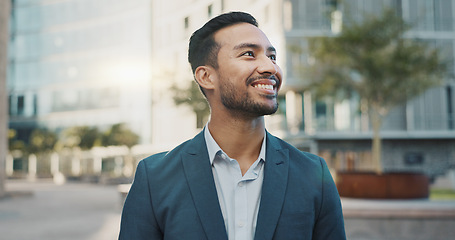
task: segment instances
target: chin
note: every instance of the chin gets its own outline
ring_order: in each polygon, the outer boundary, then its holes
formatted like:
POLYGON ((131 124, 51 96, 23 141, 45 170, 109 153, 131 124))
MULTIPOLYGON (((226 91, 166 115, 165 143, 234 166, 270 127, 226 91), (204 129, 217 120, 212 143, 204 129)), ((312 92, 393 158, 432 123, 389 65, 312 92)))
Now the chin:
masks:
POLYGON ((261 111, 259 111, 260 115, 260 116, 267 115, 271 115, 277 112, 278 108, 278 103, 274 104, 276 105, 270 107, 261 109, 261 111))

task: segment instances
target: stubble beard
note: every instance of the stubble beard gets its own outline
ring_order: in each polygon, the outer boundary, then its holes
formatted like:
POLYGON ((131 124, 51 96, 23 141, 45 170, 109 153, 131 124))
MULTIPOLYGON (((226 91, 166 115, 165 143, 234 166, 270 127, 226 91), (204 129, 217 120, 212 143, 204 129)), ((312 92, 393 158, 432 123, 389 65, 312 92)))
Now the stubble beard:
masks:
POLYGON ((237 91, 232 83, 228 81, 221 81, 224 83, 220 85, 221 100, 222 104, 228 109, 232 110, 237 113, 246 116, 253 117, 257 117, 274 114, 278 108, 278 103, 276 100, 276 96, 262 96, 269 99, 275 99, 275 103, 271 106, 267 104, 254 101, 250 96, 248 92, 242 94, 237 91))

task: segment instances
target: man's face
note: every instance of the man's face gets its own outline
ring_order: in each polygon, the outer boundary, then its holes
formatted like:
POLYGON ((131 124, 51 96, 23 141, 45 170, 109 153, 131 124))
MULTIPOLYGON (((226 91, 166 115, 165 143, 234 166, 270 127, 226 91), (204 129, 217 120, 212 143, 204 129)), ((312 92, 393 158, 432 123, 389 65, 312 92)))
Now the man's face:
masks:
POLYGON ((261 30, 253 25, 246 23, 240 23, 219 30, 214 36, 216 42, 221 46, 218 55, 218 68, 216 69, 217 85, 215 92, 225 107, 230 110, 247 116, 256 117, 275 113, 278 107, 277 99, 277 94, 282 82, 282 71, 276 63, 276 52, 266 36, 261 30))

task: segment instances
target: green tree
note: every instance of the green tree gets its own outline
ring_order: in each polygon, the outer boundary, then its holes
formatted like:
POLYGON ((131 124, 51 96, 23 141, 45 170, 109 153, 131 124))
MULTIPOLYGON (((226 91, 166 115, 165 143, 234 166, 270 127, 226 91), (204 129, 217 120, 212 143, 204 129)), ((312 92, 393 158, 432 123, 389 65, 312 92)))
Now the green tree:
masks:
POLYGON ((310 38, 308 47, 311 63, 309 67, 305 69, 305 79, 311 79, 310 87, 319 96, 332 96, 339 99, 348 98, 354 91, 366 105, 373 132, 372 153, 373 160, 376 164, 378 174, 383 171, 381 161, 381 143, 380 130, 383 118, 387 115, 390 109, 419 95, 428 89, 441 83, 447 66, 441 61, 439 52, 436 48, 432 48, 423 42, 407 38, 403 35, 412 27, 395 14, 394 10, 385 10, 381 16, 366 16, 363 22, 353 22, 343 28, 341 33, 336 36, 310 38))
POLYGON ((69 147, 73 147, 77 146, 84 150, 88 150, 97 145, 100 145, 101 139, 101 134, 97 127, 81 126, 77 126, 68 129, 64 131, 63 136, 64 136, 62 140, 64 146, 69 147))
POLYGON ((29 141, 27 148, 28 152, 31 153, 39 153, 48 152, 53 150, 58 138, 57 139, 57 134, 45 128, 38 128, 33 130, 30 136, 29 141))
POLYGON ((201 92, 198 84, 194 81, 192 81, 190 86, 186 88, 180 88, 175 85, 171 86, 171 90, 174 94, 173 99, 176 105, 186 105, 190 107, 196 115, 197 119, 197 127, 202 128, 210 113, 210 109, 207 101, 201 92))
POLYGON ((17 131, 14 129, 8 129, 8 147, 9 151, 19 150, 24 151, 26 150, 26 145, 24 141, 18 139, 17 136, 17 131))
POLYGON ((135 145, 139 142, 139 136, 126 127, 125 124, 119 123, 120 124, 115 124, 109 129, 105 132, 103 134, 101 140, 101 144, 104 146, 110 146, 115 145, 113 146, 125 145, 130 148, 135 145))

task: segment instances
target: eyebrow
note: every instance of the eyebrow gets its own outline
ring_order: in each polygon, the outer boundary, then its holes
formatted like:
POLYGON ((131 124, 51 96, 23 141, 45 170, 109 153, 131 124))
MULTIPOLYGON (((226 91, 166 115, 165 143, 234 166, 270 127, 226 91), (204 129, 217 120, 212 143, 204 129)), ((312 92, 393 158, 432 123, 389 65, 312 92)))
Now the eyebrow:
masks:
MULTIPOLYGON (((252 43, 243 43, 238 45, 237 45, 232 49, 237 50, 247 48, 259 49, 262 48, 260 45, 252 43)), ((272 52, 276 52, 276 50, 273 46, 269 46, 267 49, 267 51, 272 52)))

